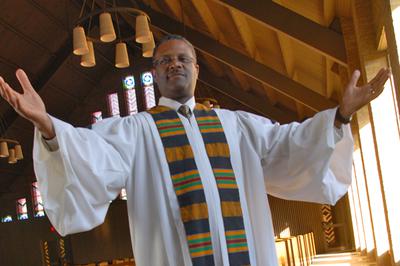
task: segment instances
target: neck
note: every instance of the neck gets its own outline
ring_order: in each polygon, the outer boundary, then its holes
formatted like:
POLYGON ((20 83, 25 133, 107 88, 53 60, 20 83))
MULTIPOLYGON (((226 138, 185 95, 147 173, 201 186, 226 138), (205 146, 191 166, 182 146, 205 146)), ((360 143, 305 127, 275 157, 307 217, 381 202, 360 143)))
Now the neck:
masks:
POLYGON ((172 99, 182 104, 186 103, 187 101, 193 97, 194 96, 183 96, 185 97, 171 98, 172 99))

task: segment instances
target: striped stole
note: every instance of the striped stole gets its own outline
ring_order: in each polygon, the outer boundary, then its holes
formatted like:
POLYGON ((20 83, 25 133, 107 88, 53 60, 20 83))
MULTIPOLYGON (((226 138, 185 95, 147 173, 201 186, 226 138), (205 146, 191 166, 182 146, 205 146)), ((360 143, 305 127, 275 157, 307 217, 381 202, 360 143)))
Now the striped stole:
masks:
MULTIPOLYGON (((155 122, 161 138, 168 163, 172 181, 179 204, 181 216, 184 225, 186 236, 193 265, 214 265, 214 262, 208 215, 208 209, 202 183, 184 127, 176 111, 164 106, 157 106, 148 111, 152 116, 155 122)), ((230 265, 250 265, 248 250, 238 188, 230 160, 230 152, 222 126, 215 112, 202 105, 197 104, 194 112, 213 171, 218 188, 225 231, 230 265)))

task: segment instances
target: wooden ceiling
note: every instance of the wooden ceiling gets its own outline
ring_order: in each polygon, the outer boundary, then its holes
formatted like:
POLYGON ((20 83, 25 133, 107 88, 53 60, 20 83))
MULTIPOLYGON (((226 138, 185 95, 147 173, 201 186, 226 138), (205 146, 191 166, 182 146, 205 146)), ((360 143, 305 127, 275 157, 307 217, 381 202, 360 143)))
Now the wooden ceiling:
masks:
MULTIPOLYGON (((234 0, 116 0, 117 5, 140 8, 149 14, 156 40, 168 33, 181 34, 188 38, 197 50, 200 67, 197 96, 216 98, 223 108, 251 111, 282 122, 301 121, 319 111, 335 106, 342 93, 340 71, 347 68, 345 41, 341 32, 340 19, 351 18, 350 0, 260 0, 256 1, 234 0)), ((29 75, 36 89, 43 98, 50 114, 78 126, 88 125, 90 112, 101 110, 106 114, 105 93, 120 89, 120 77, 130 72, 139 73, 150 68, 150 60, 141 58, 138 45, 130 43, 130 54, 132 65, 131 69, 118 70, 113 66, 114 52, 112 45, 95 45, 97 67, 87 69, 79 66, 79 58, 72 54, 72 28, 77 19, 84 0, 1 0, 0 5, 0 74, 14 87, 19 89, 14 73, 17 68, 23 68, 29 75)), ((0 159, 0 200, 7 200, 28 195, 31 181, 35 180, 32 164, 32 148, 33 126, 17 115, 2 99, 0 105, 1 118, 6 128, 4 134, 21 142, 26 158, 14 165, 9 165, 5 159, 0 159)), ((123 33, 134 32, 133 17, 121 18, 123 33)), ((92 0, 86 0, 85 12, 89 11, 92 0)), ((104 1, 94 0, 99 7, 104 1)), ((96 22, 92 28, 96 31, 96 22)))

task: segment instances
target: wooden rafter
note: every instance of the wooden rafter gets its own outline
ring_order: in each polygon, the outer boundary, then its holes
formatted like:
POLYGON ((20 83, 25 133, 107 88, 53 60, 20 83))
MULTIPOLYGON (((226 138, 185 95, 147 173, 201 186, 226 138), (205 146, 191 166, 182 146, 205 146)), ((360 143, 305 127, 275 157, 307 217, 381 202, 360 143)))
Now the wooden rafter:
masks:
POLYGON ((234 9, 230 8, 229 10, 236 27, 237 28, 241 39, 244 44, 247 53, 251 58, 255 58, 257 51, 256 45, 251 31, 248 24, 246 16, 240 12, 234 9))
POLYGON ((152 26, 165 33, 177 33, 186 36, 198 50, 213 57, 218 60, 263 83, 268 85, 283 94, 302 103, 315 111, 321 111, 336 106, 336 102, 330 100, 298 83, 270 68, 236 51, 193 29, 187 27, 184 33, 180 23, 161 13, 142 5, 141 7, 152 19, 152 26))
POLYGON ((199 76, 199 81, 212 88, 239 102, 244 105, 259 113, 264 115, 269 118, 279 121, 281 123, 285 123, 295 121, 296 117, 292 114, 285 113, 279 109, 274 107, 266 100, 254 95, 250 93, 245 92, 241 89, 234 86, 229 82, 224 79, 215 77, 207 70, 205 66, 201 65, 201 70, 199 76))
POLYGON ((190 0, 191 4, 195 7, 198 12, 197 12, 201 19, 208 29, 211 34, 215 39, 220 41, 223 42, 225 41, 225 37, 223 33, 219 28, 213 15, 213 14, 205 0, 190 0))
POLYGON ((327 98, 331 98, 334 92, 334 87, 332 81, 333 77, 333 73, 331 69, 333 64, 331 60, 327 58, 326 57, 324 61, 325 65, 325 78, 326 96, 327 98))
POLYGON ((335 16, 336 10, 336 4, 335 6, 336 1, 334 0, 323 0, 321 4, 322 5, 323 15, 322 13, 324 24, 324 25, 329 26, 330 24, 333 20, 335 16))
POLYGON ((167 14, 171 14, 175 19, 181 19, 182 14, 183 13, 179 12, 182 8, 178 2, 176 1, 169 1, 159 0, 155 0, 155 1, 157 5, 163 12, 167 12, 167 14), (178 6, 179 4, 179 8, 178 6))
POLYGON ((305 18, 304 17, 277 4, 270 0, 260 1, 232 0, 221 0, 219 2, 231 8, 234 8, 242 12, 251 18, 256 20, 270 28, 276 31, 283 33, 315 50, 320 53, 345 66, 347 65, 346 53, 342 36, 336 32, 305 18))
MULTIPOLYGON (((280 46, 281 53, 282 57, 285 67, 287 75, 294 80, 297 81, 297 73, 295 67, 294 57, 293 53, 293 49, 291 45, 291 39, 285 35, 279 32, 277 32, 277 36, 280 46)), ((304 111, 304 106, 296 100, 296 108, 299 120, 303 120, 305 116, 304 111)))

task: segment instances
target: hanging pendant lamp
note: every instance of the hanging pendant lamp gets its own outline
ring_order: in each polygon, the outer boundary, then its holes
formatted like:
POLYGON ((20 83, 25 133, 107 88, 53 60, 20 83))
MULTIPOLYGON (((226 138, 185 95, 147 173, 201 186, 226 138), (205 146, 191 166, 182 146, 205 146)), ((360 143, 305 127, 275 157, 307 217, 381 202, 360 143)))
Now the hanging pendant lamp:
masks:
POLYGON ((73 53, 76 55, 83 55, 88 53, 89 51, 86 41, 86 36, 83 27, 79 26, 78 26, 73 29, 73 53))
POLYGON ((4 158, 9 156, 9 152, 7 143, 8 142, 4 141, 0 143, 0 157, 4 158))
POLYGON ((127 48, 126 43, 122 42, 120 42, 116 44, 115 57, 115 67, 120 68, 124 68, 129 67, 129 60, 127 48))
POLYGON ((16 149, 12 148, 10 149, 9 150, 9 154, 10 154, 8 158, 8 162, 9 164, 13 164, 17 162, 17 160, 15 156, 15 150, 16 149))
POLYGON ((15 148, 15 158, 18 160, 22 160, 24 158, 23 155, 22 148, 20 144, 16 144, 18 145, 15 145, 14 150, 15 148))
POLYGON ((89 49, 89 53, 86 54, 81 57, 81 66, 86 67, 93 67, 97 64, 96 63, 94 52, 93 42, 91 41, 87 41, 87 44, 89 49))
POLYGON ((142 55, 145 57, 151 57, 155 46, 154 39, 149 27, 150 19, 146 13, 139 9, 128 6, 117 6, 114 0, 112 7, 108 7, 105 1, 103 7, 96 7, 98 1, 93 1, 91 8, 89 13, 85 14, 87 8, 86 1, 83 1, 78 19, 75 23, 74 36, 74 54, 78 55, 82 55, 80 62, 81 66, 86 67, 94 67, 96 63, 94 50, 98 44, 111 43, 115 46, 115 65, 118 69, 130 66, 126 44, 130 41, 135 41, 142 44, 142 55), (136 16, 136 35, 130 34, 126 29, 127 23, 126 16, 136 16), (91 22, 98 19, 99 23, 99 35, 93 37, 93 32, 91 32, 91 22), (118 18, 123 17, 126 19, 120 24, 118 18), (88 36, 84 35, 86 30, 88 36), (114 29, 115 23, 117 29, 114 29), (82 25, 85 25, 85 31, 82 25), (118 34, 115 33, 118 28, 118 34))
POLYGON ((150 31, 148 23, 148 19, 146 15, 140 15, 136 17, 136 42, 141 43, 145 43, 149 42, 151 38, 150 31))
POLYGON ((100 40, 103 42, 111 42, 115 40, 116 38, 115 30, 114 29, 113 22, 111 16, 111 14, 107 12, 105 12, 101 14, 99 18, 100 22, 100 40))
POLYGON ((147 58, 151 58, 153 56, 153 52, 155 47, 155 43, 154 38, 152 33, 150 31, 150 41, 142 44, 142 56, 147 58))

